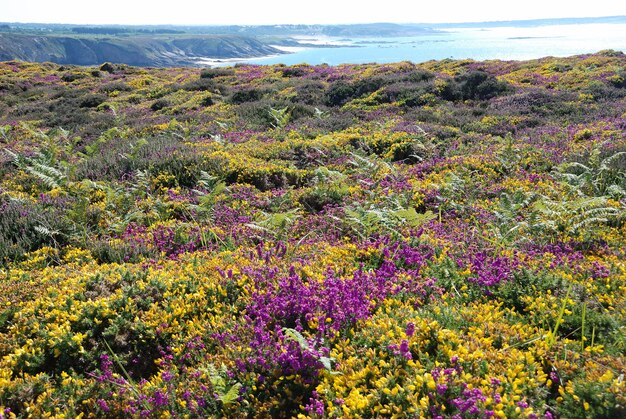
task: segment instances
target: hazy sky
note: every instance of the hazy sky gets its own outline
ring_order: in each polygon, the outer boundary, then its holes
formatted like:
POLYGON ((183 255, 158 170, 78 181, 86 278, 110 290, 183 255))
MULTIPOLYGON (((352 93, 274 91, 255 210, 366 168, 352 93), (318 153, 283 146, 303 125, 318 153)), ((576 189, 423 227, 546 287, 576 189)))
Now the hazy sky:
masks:
POLYGON ((103 1, 85 0, 0 0, 0 21, 10 22, 66 23, 89 24, 256 24, 301 23, 433 22, 456 22, 568 17, 585 17, 626 15, 626 0, 518 0, 514 1, 492 0, 376 0, 347 1, 333 0, 218 0, 107 0, 103 1))

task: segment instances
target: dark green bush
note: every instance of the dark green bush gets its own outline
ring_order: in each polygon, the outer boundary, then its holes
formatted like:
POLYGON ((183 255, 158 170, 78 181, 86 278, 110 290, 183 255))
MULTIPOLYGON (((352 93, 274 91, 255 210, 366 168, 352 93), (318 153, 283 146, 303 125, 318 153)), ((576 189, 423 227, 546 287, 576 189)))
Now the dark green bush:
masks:
POLYGON ((86 74, 80 73, 66 73, 68 74, 64 74, 61 78, 64 82, 72 82, 86 77, 86 74))
POLYGON ((87 178, 93 180, 113 180, 117 181, 129 176, 137 167, 130 155, 132 149, 130 141, 116 137, 110 141, 100 145, 97 151, 91 156, 81 160, 77 165, 75 175, 79 179, 87 178))
POLYGON ((494 76, 479 70, 477 71, 471 71, 456 77, 455 80, 458 84, 463 100, 471 99, 480 100, 485 100, 508 92, 510 88, 507 83, 500 81, 494 76))
POLYGON ((216 83, 209 78, 201 78, 194 80, 190 81, 182 85, 182 89, 189 91, 214 91, 216 88, 216 83))
POLYGON ((463 95, 459 85, 454 79, 446 79, 444 83, 439 87, 438 91, 438 95, 443 99, 449 101, 457 101, 462 99, 463 95))
POLYGON ((626 70, 621 70, 617 72, 615 76, 611 77, 609 80, 612 85, 617 88, 621 89, 626 88, 626 70))
POLYGON ((259 101, 263 96, 264 92, 258 89, 253 88, 251 89, 245 89, 236 91, 232 94, 228 100, 229 103, 236 104, 241 104, 249 102, 259 101))
POLYGON ((143 98, 141 95, 137 95, 134 94, 130 95, 126 98, 126 100, 127 102, 131 104, 138 104, 142 102, 143 98))
POLYGON ((117 67, 112 64, 107 62, 107 63, 102 64, 100 68, 98 69, 101 71, 107 72, 112 74, 113 73, 115 72, 116 68, 117 67))
POLYGON ((326 92, 324 101, 326 105, 334 107, 343 105, 355 97, 355 90, 354 86, 344 81, 337 81, 330 86, 326 92))
POLYGON ((94 108, 103 103, 107 100, 107 96, 99 94, 88 94, 80 99, 79 107, 84 108, 94 108))
MULTIPOLYGON (((87 122, 77 128, 76 134, 84 140, 88 140, 100 136, 104 132, 118 124, 117 118, 113 112, 92 112, 88 114, 87 122)), ((65 124, 60 126, 66 128, 65 124)))
POLYGON ((296 96, 290 100, 294 101, 292 102, 303 103, 309 105, 313 105, 322 106, 324 99, 324 92, 325 88, 322 82, 311 80, 313 81, 307 81, 295 87, 296 92, 296 96))
POLYGON ((294 78, 300 77, 306 74, 306 71, 301 67, 285 67, 280 70, 282 73, 284 77, 296 77, 294 78))
POLYGON ((274 189, 286 188, 292 186, 299 187, 306 183, 307 179, 300 173, 280 168, 276 168, 275 170, 269 171, 260 170, 256 171, 251 171, 244 173, 231 173, 226 180, 229 184, 234 182, 251 184, 261 191, 266 191, 274 189))
POLYGON ((113 82, 103 85, 99 88, 99 91, 105 93, 110 93, 115 91, 119 91, 124 92, 131 91, 133 90, 131 86, 124 82, 119 81, 117 82, 113 82))
POLYGON ((357 98, 374 92, 378 90, 382 87, 392 82, 392 78, 386 78, 375 76, 371 77, 368 77, 358 80, 354 83, 354 91, 357 98))
POLYGON ((15 200, 5 197, 0 197, 0 247, 0 264, 10 261, 20 261, 27 252, 31 252, 46 246, 60 248, 68 243, 72 227, 64 216, 62 209, 52 206, 45 208, 38 204, 15 200))
POLYGON ((379 95, 379 102, 382 103, 402 102, 403 105, 409 107, 424 106, 426 102, 423 97, 424 94, 434 92, 434 84, 427 82, 414 83, 404 82, 389 84, 379 95))
POLYGON ((512 89, 506 82, 500 81, 494 76, 482 70, 475 70, 456 76, 452 79, 447 79, 445 84, 439 90, 439 96, 445 100, 451 101, 466 100, 487 100, 492 98, 512 91, 512 89))
POLYGON ((101 263, 136 263, 144 259, 154 258, 158 256, 156 251, 148 249, 145 245, 139 243, 113 242, 103 239, 88 242, 88 247, 95 260, 101 263))
POLYGON ((273 107, 276 109, 280 109, 288 105, 288 110, 290 115, 290 121, 292 122, 297 121, 303 118, 311 117, 316 115, 315 107, 302 104, 283 105, 282 103, 276 103, 273 107))
MULTIPOLYGON (((89 107, 104 98, 99 95, 94 95, 83 89, 66 89, 61 92, 56 93, 49 102, 48 109, 51 114, 43 119, 46 125, 50 127, 62 127, 66 129, 74 129, 80 126, 86 125, 90 122, 89 107)), ((103 102, 99 102, 96 106, 103 102)))
POLYGON ((195 186, 202 167, 202 157, 190 146, 180 141, 171 134, 163 134, 156 137, 148 138, 146 142, 135 139, 129 139, 115 138, 101 145, 98 150, 90 157, 83 160, 77 165, 76 174, 77 178, 87 178, 93 180, 115 180, 128 179, 138 170, 148 171, 150 175, 167 174, 172 175, 174 184, 189 187, 195 186))
POLYGON ((306 125, 311 133, 311 135, 341 131, 346 129, 354 124, 356 116, 353 112, 340 112, 342 113, 333 112, 326 116, 320 118, 316 117, 310 118, 304 118, 298 122, 302 125, 306 125))
POLYGON ((348 83, 342 80, 333 83, 328 89, 325 96, 325 104, 329 106, 341 106, 352 100, 374 92, 378 90, 385 85, 390 84, 392 79, 380 77, 368 77, 352 83, 348 83))
POLYGON ((270 111, 272 105, 270 102, 262 101, 255 101, 257 102, 244 103, 237 107, 235 111, 237 116, 244 125, 253 129, 259 129, 263 130, 272 128, 275 121, 271 116, 270 111))
POLYGON ((313 213, 322 211, 326 206, 338 206, 342 205, 344 197, 347 195, 347 191, 338 187, 317 187, 302 195, 299 199, 299 203, 308 211, 313 213))
POLYGON ((156 101, 152 103, 151 107, 150 107, 152 111, 159 111, 166 108, 170 106, 170 102, 168 100, 164 99, 157 99, 156 101))
POLYGON ((428 71, 422 70, 414 70, 407 74, 403 79, 406 81, 414 83, 419 83, 424 82, 431 81, 435 79, 435 74, 428 71))
POLYGON ((148 170, 153 176, 162 173, 173 175, 177 185, 188 187, 195 187, 200 174, 202 158, 193 147, 181 142, 171 134, 165 134, 149 139, 147 143, 138 148, 132 157, 135 168, 142 170, 148 170))
POLYGON ((591 81, 583 90, 584 93, 592 95, 595 101, 614 100, 626 96, 626 92, 619 88, 613 84, 608 84, 598 81, 591 81))
POLYGON ((211 96, 207 96, 203 98, 202 97, 200 104, 203 106, 207 107, 212 105, 215 103, 212 97, 211 96))
POLYGON ((234 69, 229 68, 209 68, 201 70, 200 77, 202 78, 211 79, 219 77, 225 77, 235 75, 234 69))

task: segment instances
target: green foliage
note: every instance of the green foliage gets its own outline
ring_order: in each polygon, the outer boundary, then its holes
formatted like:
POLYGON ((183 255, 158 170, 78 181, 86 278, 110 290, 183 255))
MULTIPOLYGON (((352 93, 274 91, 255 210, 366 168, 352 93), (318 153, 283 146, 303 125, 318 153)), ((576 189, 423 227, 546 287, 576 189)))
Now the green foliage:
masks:
POLYGON ((436 197, 438 203, 439 219, 441 222, 444 212, 452 210, 457 211, 462 211, 464 208, 463 202, 465 201, 466 193, 466 183, 464 179, 455 173, 451 172, 446 174, 443 182, 437 185, 438 193, 436 197))
POLYGON ((70 229, 68 223, 54 208, 46 209, 36 204, 0 196, 0 209, 2 213, 0 220, 0 265, 12 261, 19 261, 25 258, 26 253, 34 251, 45 246, 58 248, 67 243, 68 236, 70 229))
POLYGON ((239 396, 242 385, 241 383, 236 382, 229 386, 229 380, 226 378, 228 371, 225 365, 222 365, 219 370, 212 364, 208 364, 208 366, 199 370, 208 374, 211 384, 217 393, 218 399, 225 407, 236 401, 239 396))
POLYGON ((354 87, 342 81, 339 81, 332 84, 325 94, 325 104, 328 106, 341 106, 343 105, 355 97, 354 87))
POLYGON ((289 211, 280 213, 262 213, 260 220, 254 223, 246 224, 251 228, 260 230, 269 233, 278 240, 283 240, 288 232, 290 226, 302 216, 294 209, 289 211))
POLYGON ((563 235, 571 237, 576 237, 581 233, 585 233, 589 235, 593 226, 601 226, 616 218, 623 210, 623 209, 608 206, 607 198, 603 197, 580 197, 569 200, 553 200, 544 196, 533 204, 533 208, 538 212, 539 216, 537 223, 532 226, 532 228, 541 230, 553 235, 563 235))
POLYGON ((614 87, 619 88, 626 88, 626 70, 620 70, 620 71, 610 78, 609 77, 609 81, 614 87))
POLYGON ((621 199, 626 198, 626 152, 622 151, 611 154, 603 158, 599 147, 594 147, 588 159, 587 165, 580 162, 569 162, 561 164, 557 169, 557 175, 577 190, 590 197, 596 197, 607 196, 616 199, 621 199))
POLYGON ((202 92, 207 91, 214 92, 217 88, 217 84, 210 78, 202 77, 196 80, 190 81, 181 86, 183 89, 189 91, 198 91, 202 92))
POLYGON ((85 108, 96 108, 107 100, 107 97, 103 95, 95 94, 91 94, 93 95, 87 95, 82 98, 80 103, 80 107, 85 108))
POLYGON ((13 162, 17 168, 25 171, 36 178, 49 189, 58 188, 67 183, 67 176, 64 171, 52 166, 55 158, 48 152, 39 152, 33 157, 22 156, 5 149, 5 153, 9 155, 13 160, 13 162))
POLYGON ((282 129, 286 127, 289 122, 290 118, 289 107, 285 107, 280 109, 270 108, 269 113, 273 120, 272 126, 276 129, 282 129))
POLYGON ((201 70, 200 77, 203 78, 213 79, 213 78, 233 76, 235 73, 233 69, 227 68, 207 68, 201 70))
POLYGON ((390 234, 395 237, 403 236, 400 229, 406 227, 415 229, 437 217, 430 211, 423 213, 419 213, 413 208, 404 208, 396 203, 390 203, 392 206, 386 206, 371 205, 368 207, 360 206, 348 207, 344 208, 345 220, 348 225, 357 235, 363 239, 370 238, 377 234, 390 234))
POLYGON ((230 97, 228 102, 235 104, 240 104, 257 101, 261 99, 264 95, 264 92, 258 89, 252 88, 251 89, 241 90, 235 91, 230 97))
POLYGON ((164 99, 157 99, 157 100, 153 102, 150 108, 152 111, 157 112, 167 108, 171 106, 171 104, 168 100, 164 99))
POLYGON ((612 54, 522 62, 454 60, 351 66, 240 66, 224 69, 138 68, 105 64, 101 70, 14 62, 0 64, 0 142, 7 151, 0 156, 0 414, 8 407, 19 417, 47 415, 273 417, 323 414, 329 417, 456 415, 460 405, 474 403, 478 416, 541 416, 548 411, 563 417, 620 415, 623 404, 621 371, 626 343, 623 335, 624 277, 625 165, 621 76, 625 56, 612 54), (116 363, 109 376, 100 358, 108 348, 116 363))
POLYGON ((539 198, 537 194, 533 193, 527 193, 521 190, 518 190, 511 194, 504 192, 500 195, 499 207, 494 213, 496 220, 496 227, 495 231, 497 239, 501 242, 510 242, 516 239, 525 241, 529 239, 523 234, 532 226, 536 225, 536 213, 529 211, 532 207, 533 203, 539 198), (526 213, 528 213, 528 220, 522 220, 526 213))
POLYGON ((504 94, 512 90, 510 86, 487 72, 479 70, 474 70, 454 77, 454 79, 447 80, 438 93, 443 99, 452 101, 459 100, 486 100, 504 94))
POLYGON ((608 391, 609 383, 591 381, 584 383, 579 383, 575 385, 573 394, 567 394, 564 399, 562 406, 559 406, 558 412, 564 417, 607 418, 605 419, 623 417, 626 413, 626 409, 620 402, 618 397, 613 393, 608 391))
POLYGON ((314 187, 299 198, 300 203, 309 211, 318 212, 330 205, 339 205, 343 202, 343 198, 349 194, 349 188, 346 182, 347 176, 338 171, 331 170, 324 166, 316 168, 312 181, 314 187))
POLYGON ((197 212, 198 216, 203 218, 206 217, 210 219, 212 218, 213 210, 215 204, 221 195, 228 191, 228 189, 225 182, 220 180, 218 177, 210 175, 204 171, 200 171, 200 175, 198 180, 197 187, 193 191, 198 197, 198 205, 193 205, 189 208, 197 212))
POLYGON ((570 293, 572 288, 570 284, 565 295, 563 299, 555 321, 554 326, 548 333, 546 338, 547 344, 549 349, 551 349, 557 341, 558 331, 561 325, 569 300, 570 293))

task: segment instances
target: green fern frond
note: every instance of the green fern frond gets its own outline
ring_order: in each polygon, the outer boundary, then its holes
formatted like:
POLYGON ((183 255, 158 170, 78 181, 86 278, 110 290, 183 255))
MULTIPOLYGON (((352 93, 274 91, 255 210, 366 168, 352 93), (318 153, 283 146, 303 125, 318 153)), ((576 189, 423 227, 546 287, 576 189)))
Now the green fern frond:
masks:
POLYGON ((45 185, 50 189, 57 188, 61 185, 57 179, 37 170, 32 167, 26 167, 26 171, 37 178, 45 185))
POLYGON ((236 401, 239 396, 240 390, 243 384, 239 383, 234 383, 229 389, 226 393, 220 394, 219 395, 219 399, 224 405, 228 405, 236 401))
MULTIPOLYGON (((619 159, 624 158, 626 158, 626 152, 617 152, 603 160, 600 165, 600 170, 612 170, 612 164, 619 159)), ((624 169, 624 166, 622 166, 622 169, 624 169)))
POLYGON ((311 349, 308 342, 300 332, 292 328, 283 328, 283 332, 286 338, 290 339, 298 343, 302 349, 307 351, 311 349))

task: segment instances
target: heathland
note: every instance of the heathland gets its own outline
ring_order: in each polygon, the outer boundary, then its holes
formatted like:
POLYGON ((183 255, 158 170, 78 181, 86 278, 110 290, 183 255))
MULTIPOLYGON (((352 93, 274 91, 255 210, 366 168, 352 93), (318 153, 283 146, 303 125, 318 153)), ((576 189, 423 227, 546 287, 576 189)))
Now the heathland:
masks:
POLYGON ((111 64, 89 67, 11 61, 0 63, 0 364, 0 417, 213 417, 624 417, 626 249, 626 55, 609 49, 595 54, 527 61, 464 61, 327 66, 239 66, 218 69, 140 68, 111 64))

